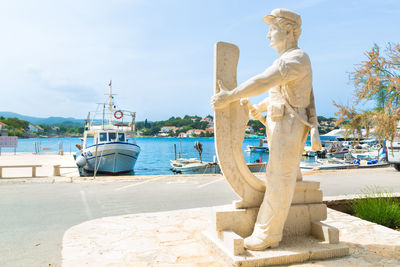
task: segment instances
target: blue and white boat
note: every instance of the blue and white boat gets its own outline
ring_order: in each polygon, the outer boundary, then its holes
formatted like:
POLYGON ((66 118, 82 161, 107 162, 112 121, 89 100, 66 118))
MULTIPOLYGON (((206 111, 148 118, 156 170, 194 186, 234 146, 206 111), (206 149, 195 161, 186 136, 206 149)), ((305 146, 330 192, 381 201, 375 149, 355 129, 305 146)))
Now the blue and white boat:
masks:
POLYGON ((81 146, 77 146, 81 151, 81 155, 76 157, 76 162, 81 172, 85 173, 104 174, 115 175, 133 173, 136 161, 140 152, 140 148, 136 143, 135 132, 135 112, 125 110, 117 109, 114 103, 114 96, 112 93, 112 86, 110 81, 110 90, 108 103, 99 104, 97 110, 89 113, 86 121, 84 135, 81 146), (93 144, 88 144, 88 140, 91 140, 91 136, 93 139, 93 144))
POLYGON ((248 145, 245 151, 248 152, 269 152, 269 148, 267 139, 265 137, 264 139, 260 138, 259 140, 259 144, 258 146, 254 146, 248 145))

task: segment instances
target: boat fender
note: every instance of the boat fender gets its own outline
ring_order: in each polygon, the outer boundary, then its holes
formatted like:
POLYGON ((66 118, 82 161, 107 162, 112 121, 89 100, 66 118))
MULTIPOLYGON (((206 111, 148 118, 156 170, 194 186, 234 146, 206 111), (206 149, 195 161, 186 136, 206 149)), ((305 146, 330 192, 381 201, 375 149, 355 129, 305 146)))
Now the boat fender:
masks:
POLYGON ((76 160, 76 164, 78 167, 82 167, 86 165, 86 158, 81 155, 77 157, 76 160))
POLYGON ((123 112, 120 110, 118 110, 114 112, 114 117, 117 119, 121 119, 123 116, 123 112))

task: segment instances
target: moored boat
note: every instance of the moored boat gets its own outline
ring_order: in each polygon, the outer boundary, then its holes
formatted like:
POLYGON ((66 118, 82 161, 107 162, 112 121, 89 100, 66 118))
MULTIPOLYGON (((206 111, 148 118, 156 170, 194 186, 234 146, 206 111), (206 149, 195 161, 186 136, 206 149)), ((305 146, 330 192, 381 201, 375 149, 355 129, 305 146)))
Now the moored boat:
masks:
MULTIPOLYGON (((179 159, 170 161, 171 168, 170 169, 172 172, 180 174, 215 174, 222 173, 218 162, 206 162, 198 160, 194 158, 188 159, 179 159)), ((248 168, 252 172, 265 172, 266 168, 266 162, 256 162, 254 163, 247 163, 248 168)))
POLYGON ((260 138, 259 140, 259 144, 258 146, 254 146, 248 145, 246 149, 246 152, 269 152, 269 148, 267 139, 265 137, 264 139, 260 138))
POLYGON ((325 170, 346 169, 353 169, 358 167, 358 164, 350 163, 336 159, 332 158, 333 159, 322 160, 318 159, 314 162, 310 163, 302 162, 300 164, 300 168, 304 170, 325 170))
POLYGON ((140 152, 140 148, 136 143, 135 132, 135 113, 127 110, 116 109, 114 102, 114 96, 112 93, 112 86, 110 81, 110 91, 107 104, 99 104, 97 110, 89 113, 86 121, 84 135, 81 146, 77 146, 81 151, 81 155, 76 158, 76 162, 81 172, 90 173, 109 174, 114 175, 132 173, 137 159, 140 152), (93 137, 93 143, 89 144, 90 137, 93 137))
POLYGON ((217 162, 207 162, 199 160, 194 158, 187 159, 179 158, 181 159, 172 160, 170 161, 171 169, 174 173, 185 174, 207 174, 220 173, 221 171, 219 166, 217 162))

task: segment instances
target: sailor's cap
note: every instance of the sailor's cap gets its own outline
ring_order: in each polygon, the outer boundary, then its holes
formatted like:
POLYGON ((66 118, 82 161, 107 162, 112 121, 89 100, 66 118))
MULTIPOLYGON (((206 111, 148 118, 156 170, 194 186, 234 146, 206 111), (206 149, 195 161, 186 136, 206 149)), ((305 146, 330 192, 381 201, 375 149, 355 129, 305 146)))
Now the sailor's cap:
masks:
POLYGON ((282 8, 278 8, 271 11, 271 14, 264 16, 264 22, 269 25, 275 18, 284 18, 289 20, 295 23, 300 27, 302 23, 300 16, 296 13, 290 10, 282 8))

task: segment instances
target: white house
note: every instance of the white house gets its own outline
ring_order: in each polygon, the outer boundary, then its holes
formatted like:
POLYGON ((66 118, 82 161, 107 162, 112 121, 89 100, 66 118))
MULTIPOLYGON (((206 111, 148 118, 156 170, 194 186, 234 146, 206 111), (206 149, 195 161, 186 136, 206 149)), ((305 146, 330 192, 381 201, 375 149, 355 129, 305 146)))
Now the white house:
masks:
POLYGON ((251 133, 255 132, 254 131, 254 129, 250 126, 247 125, 246 128, 246 132, 251 133))
POLYGON ((44 131, 43 128, 40 127, 40 126, 32 124, 29 124, 28 129, 29 127, 29 131, 34 132, 42 132, 44 131))
POLYGON ((186 133, 186 134, 188 137, 191 136, 198 136, 202 133, 203 133, 207 132, 205 130, 197 129, 190 129, 192 130, 188 130, 186 133))
POLYGON ((214 120, 210 117, 205 117, 200 120, 201 122, 206 121, 210 123, 214 122, 212 121, 214 120))
POLYGON ((167 133, 171 131, 175 131, 177 128, 174 126, 165 126, 161 128, 160 131, 162 133, 167 133))
POLYGON ((179 133, 178 137, 180 138, 184 138, 188 137, 186 133, 182 132, 180 133, 179 133))
POLYGON ((0 136, 8 136, 8 132, 7 127, 6 129, 7 124, 0 122, 0 136))

